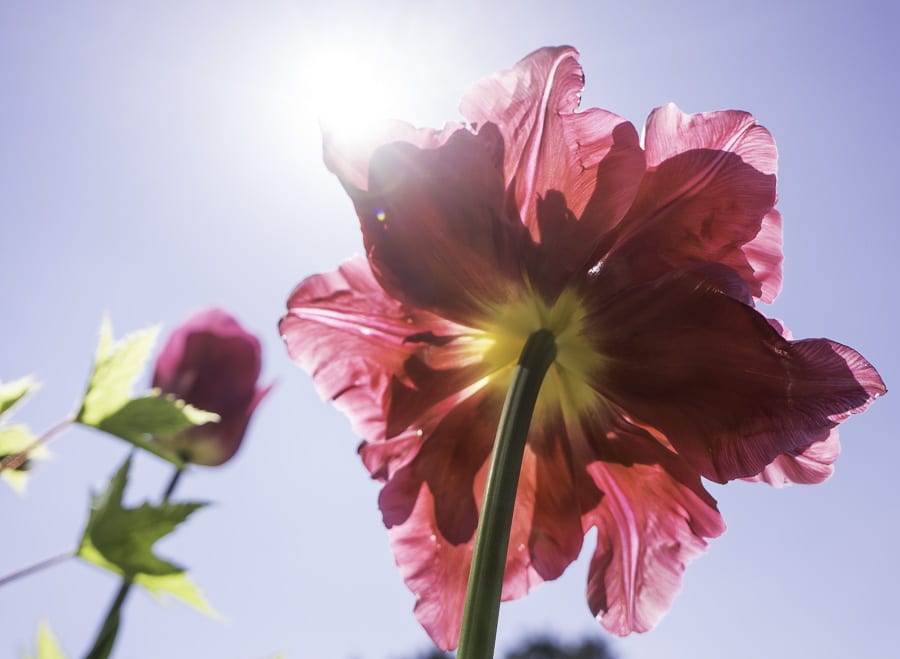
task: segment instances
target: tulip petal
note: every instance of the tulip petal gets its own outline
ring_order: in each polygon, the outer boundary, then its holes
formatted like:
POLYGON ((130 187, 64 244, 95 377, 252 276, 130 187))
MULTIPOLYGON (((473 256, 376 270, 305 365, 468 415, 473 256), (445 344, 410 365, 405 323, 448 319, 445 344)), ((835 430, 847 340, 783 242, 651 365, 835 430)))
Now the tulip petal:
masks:
POLYGON ((648 170, 634 204, 620 227, 621 231, 608 257, 624 265, 630 282, 647 281, 689 264, 701 262, 720 263, 733 268, 746 283, 753 296, 765 302, 773 301, 781 287, 781 216, 775 209, 777 152, 771 135, 746 112, 730 111, 685 115, 673 103, 654 110, 648 119, 645 139, 648 170))
POLYGON ((581 526, 577 481, 567 434, 560 414, 555 420, 531 431, 521 471, 514 525, 524 527, 522 533, 528 536, 527 546, 531 569, 543 581, 556 580, 577 557, 583 544, 584 531, 581 526))
POLYGON ((408 123, 397 120, 383 120, 367 127, 367 131, 360 133, 353 133, 326 126, 322 129, 324 162, 329 170, 336 175, 347 190, 359 192, 368 190, 370 161, 375 150, 382 145, 398 142, 404 142, 421 149, 434 149, 444 144, 451 135, 461 128, 459 124, 449 123, 440 131, 427 128, 417 128, 408 123))
POLYGON ((506 211, 527 226, 534 242, 542 245, 540 264, 544 275, 534 278, 545 285, 548 276, 563 280, 566 275, 590 267, 589 259, 598 241, 624 217, 636 194, 644 169, 644 158, 635 129, 628 121, 599 108, 576 113, 584 84, 583 72, 577 61, 577 51, 570 47, 542 48, 524 58, 511 69, 497 73, 476 83, 462 99, 461 110, 464 116, 483 131, 485 126, 498 127, 502 138, 504 179, 508 191, 506 211))
MULTIPOLYGON (((487 469, 501 401, 481 391, 459 404, 429 433, 420 452, 402 468, 396 470, 380 494, 379 503, 390 534, 392 550, 406 584, 416 596, 416 616, 440 648, 451 649, 457 643, 479 511, 486 482, 487 469)), ((502 595, 503 601, 523 597, 536 585, 559 576, 578 555, 584 536, 574 488, 574 472, 560 427, 537 430, 525 448, 508 551, 502 595)))
POLYGON ((404 366, 410 356, 423 347, 422 341, 408 341, 409 337, 448 337, 462 329, 423 310, 412 309, 388 296, 377 282, 366 260, 357 256, 345 262, 337 271, 309 277, 296 287, 288 301, 288 313, 281 321, 279 329, 292 359, 312 374, 319 394, 325 399, 333 400, 337 408, 348 416, 355 432, 370 442, 386 440, 387 413, 393 379, 406 379, 404 366))
MULTIPOLYGON (((469 573, 474 547, 474 537, 465 543, 453 544, 442 537, 434 513, 434 498, 427 485, 423 484, 415 497, 411 512, 403 523, 389 528, 390 545, 404 582, 416 598, 414 614, 437 646, 443 650, 452 650, 458 643, 469 573)), ((541 582, 541 578, 528 568, 527 530, 523 524, 511 529, 510 543, 501 600, 506 601, 524 596, 528 590, 541 582)), ((485 464, 474 484, 480 498, 484 489, 487 469, 485 464)))
POLYGON ((874 398, 886 391, 874 367, 849 347, 824 339, 786 341, 759 312, 722 292, 716 283, 703 278, 707 273, 696 269, 676 272, 648 284, 641 284, 597 303, 595 315, 597 350, 611 358, 595 386, 602 395, 627 411, 643 425, 658 429, 678 452, 706 477, 719 482, 757 475, 780 454, 800 454, 852 413, 862 412, 874 398))
POLYGON ((414 498, 410 513, 402 523, 388 528, 390 545, 404 582, 416 598, 414 613, 437 647, 445 651, 456 647, 459 635, 470 564, 472 556, 474 541, 455 545, 446 541, 440 534, 434 515, 434 497, 423 483, 419 491, 411 494, 414 498))
POLYGON ((706 538, 718 537, 726 528, 712 497, 704 490, 699 478, 686 464, 637 428, 619 424, 618 429, 606 433, 604 441, 617 445, 612 452, 620 452, 620 460, 633 455, 633 461, 623 463, 600 461, 587 465, 587 472, 603 495, 598 506, 584 515, 584 528, 597 527, 597 546, 590 564, 588 580, 588 603, 593 614, 599 617, 607 630, 619 636, 650 630, 668 610, 674 597, 680 589, 682 575, 688 563, 703 553, 707 545, 706 538))
POLYGON ((800 453, 790 453, 779 455, 757 475, 743 479, 752 482, 764 482, 775 487, 782 487, 790 483, 807 484, 818 484, 828 479, 834 471, 833 466, 840 454, 840 444, 837 430, 832 428, 825 439, 813 443, 800 453))
POLYGON ((528 240, 524 227, 504 216, 502 176, 487 145, 493 141, 484 134, 477 136, 459 129, 439 148, 422 150, 404 142, 385 145, 375 151, 369 166, 369 188, 367 192, 351 191, 360 221, 367 253, 378 282, 390 295, 415 307, 428 310, 462 323, 480 318, 486 305, 506 302, 521 279, 523 243, 528 240))
MULTIPOLYGON (((833 465, 840 453, 840 443, 837 429, 831 429, 825 438, 814 442, 801 452, 796 451, 779 455, 757 475, 742 479, 751 482, 765 482, 774 487, 779 488, 791 483, 806 484, 818 484, 828 479, 834 471, 833 465)), ((790 340, 794 337, 781 320, 766 318, 770 325, 784 338, 790 340)))
POLYGON ((478 506, 473 485, 477 474, 487 461, 490 454, 502 402, 481 392, 457 404, 425 437, 422 447, 416 456, 390 479, 382 490, 379 501, 386 526, 391 527, 403 523, 410 514, 422 484, 426 483, 434 498, 435 522, 443 538, 453 544, 463 544, 473 537, 478 521, 478 506))

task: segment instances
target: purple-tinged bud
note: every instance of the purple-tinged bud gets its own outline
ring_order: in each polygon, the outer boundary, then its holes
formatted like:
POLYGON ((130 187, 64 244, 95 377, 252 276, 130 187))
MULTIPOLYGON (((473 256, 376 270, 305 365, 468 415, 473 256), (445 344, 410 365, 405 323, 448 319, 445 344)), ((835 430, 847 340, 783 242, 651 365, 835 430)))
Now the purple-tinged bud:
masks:
POLYGON ((156 440, 189 462, 209 466, 217 466, 227 461, 237 452, 256 406, 272 387, 259 387, 257 383, 261 368, 261 346, 257 337, 243 329, 231 315, 220 309, 213 308, 194 314, 171 333, 156 362, 153 384, 167 394, 171 394, 202 410, 217 413, 221 420, 185 430, 171 437, 156 440))

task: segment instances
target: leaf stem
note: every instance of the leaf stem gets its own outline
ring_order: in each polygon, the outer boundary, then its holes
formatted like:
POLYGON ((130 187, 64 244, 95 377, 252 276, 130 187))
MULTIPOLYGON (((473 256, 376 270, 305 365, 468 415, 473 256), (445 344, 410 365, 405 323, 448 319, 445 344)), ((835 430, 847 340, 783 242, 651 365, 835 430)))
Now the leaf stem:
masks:
POLYGON ((543 329, 530 335, 523 348, 513 374, 498 426, 476 537, 465 602, 457 659, 489 659, 493 656, 508 546, 517 489, 526 440, 535 404, 546 372, 555 359, 557 351, 554 335, 549 330, 543 329))
MULTIPOLYGON (((110 656, 119 628, 122 608, 134 582, 134 575, 123 575, 120 586, 109 608, 91 649, 84 659, 105 659, 110 656)), ((168 502, 173 494, 186 467, 176 467, 162 495, 162 503, 168 502)))
POLYGON ((48 442, 56 436, 64 431, 74 423, 74 417, 70 416, 58 422, 23 450, 6 456, 0 462, 0 472, 9 469, 16 469, 24 463, 32 451, 48 442))
POLYGON ((0 588, 19 579, 53 566, 71 558, 75 557, 75 551, 69 550, 53 556, 52 556, 10 573, 0 578, 0 588))
POLYGON ((185 471, 185 467, 177 467, 174 471, 170 480, 162 496, 162 503, 167 503, 173 494, 181 478, 185 471))

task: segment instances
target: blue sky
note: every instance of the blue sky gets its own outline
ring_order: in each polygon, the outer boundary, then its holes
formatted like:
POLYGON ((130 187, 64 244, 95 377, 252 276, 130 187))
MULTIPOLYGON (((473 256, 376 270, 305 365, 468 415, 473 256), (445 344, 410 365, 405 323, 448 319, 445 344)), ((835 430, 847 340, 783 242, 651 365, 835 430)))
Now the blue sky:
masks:
MULTIPOLYGON (((119 657, 266 657, 280 651, 292 658, 379 659, 409 657, 429 644, 411 613, 413 600, 396 571, 376 504, 377 491, 356 457, 357 440, 343 416, 318 400, 309 377, 289 361, 275 327, 291 288, 307 275, 333 268, 362 247, 352 205, 322 164, 316 109, 334 101, 317 98, 312 80, 339 79, 360 119, 379 112, 434 126, 458 117, 456 103, 468 84, 541 46, 569 43, 580 49, 587 82, 582 105, 606 107, 640 125, 652 107, 673 100, 685 110, 748 109, 775 135, 780 154, 779 194, 785 229, 785 287, 768 314, 784 319, 797 337, 827 336, 853 346, 878 367, 890 390, 900 379, 894 289, 900 279, 896 206, 900 136, 894 116, 898 102, 897 9, 889 2, 607 2, 429 3, 389 0, 373 3, 331 2, 3 3, 0 7, 0 258, 5 275, 0 380, 34 372, 46 385, 18 416, 40 432, 70 411, 85 383, 101 315, 108 311, 119 334, 161 321, 168 330, 197 308, 220 304, 264 340, 265 378, 278 386, 260 408, 241 453, 222 469, 199 469, 182 483, 181 495, 217 502, 160 546, 162 553, 187 566, 226 621, 210 621, 177 603, 161 606, 140 592, 128 603, 119 657), (368 91, 353 79, 362 68, 381 83, 368 91)), ((900 419, 893 393, 841 427, 844 450, 834 477, 822 486, 780 489, 741 483, 712 488, 730 530, 690 567, 673 609, 654 632, 614 641, 623 659, 684 659, 891 656, 898 614, 896 432, 900 419)), ((52 444, 54 459, 40 466, 24 499, 0 489, 0 574, 73 546, 85 518, 89 490, 103 485, 127 450, 100 434, 74 429, 52 444)), ((0 654, 12 655, 30 643, 38 620, 47 617, 73 657, 84 651, 116 586, 113 578, 72 561, 0 590, 4 634, 0 654)), ((583 598, 590 537, 583 558, 560 579, 501 609, 500 649, 538 631, 570 638, 602 634, 583 598)), ((130 489, 136 498, 157 497, 168 476, 164 464, 142 457, 130 489)))

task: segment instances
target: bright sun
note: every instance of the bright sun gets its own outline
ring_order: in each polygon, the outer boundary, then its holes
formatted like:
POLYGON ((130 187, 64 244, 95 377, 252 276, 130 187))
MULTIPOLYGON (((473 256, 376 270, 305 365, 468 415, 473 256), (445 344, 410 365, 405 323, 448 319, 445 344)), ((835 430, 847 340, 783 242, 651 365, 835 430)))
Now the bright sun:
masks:
POLYGON ((351 51, 344 49, 320 50, 307 60, 304 72, 304 97, 322 126, 339 129, 344 134, 364 134, 377 120, 399 116, 408 105, 409 93, 396 69, 390 66, 381 53, 359 49, 351 51))

